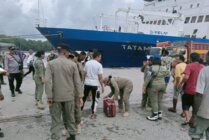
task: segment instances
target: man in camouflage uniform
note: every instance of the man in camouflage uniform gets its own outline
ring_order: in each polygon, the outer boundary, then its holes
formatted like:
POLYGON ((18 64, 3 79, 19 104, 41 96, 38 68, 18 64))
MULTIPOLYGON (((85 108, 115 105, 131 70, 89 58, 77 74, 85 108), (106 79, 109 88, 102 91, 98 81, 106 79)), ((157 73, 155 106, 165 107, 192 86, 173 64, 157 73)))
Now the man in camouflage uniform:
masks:
POLYGON ((83 89, 76 64, 73 62, 68 60, 67 58, 69 55, 69 46, 64 44, 61 44, 57 46, 57 48, 59 53, 59 57, 58 58, 54 60, 49 62, 47 67, 46 70, 46 93, 48 100, 49 107, 52 120, 51 131, 51 139, 54 140, 59 140, 60 136, 59 132, 60 132, 61 119, 62 113, 64 116, 62 117, 66 118, 65 123, 67 130, 70 135, 66 140, 75 140, 76 130, 75 116, 74 112, 75 104, 74 100, 77 93, 80 98, 80 103, 82 106, 83 102, 82 98, 83 96, 83 89))

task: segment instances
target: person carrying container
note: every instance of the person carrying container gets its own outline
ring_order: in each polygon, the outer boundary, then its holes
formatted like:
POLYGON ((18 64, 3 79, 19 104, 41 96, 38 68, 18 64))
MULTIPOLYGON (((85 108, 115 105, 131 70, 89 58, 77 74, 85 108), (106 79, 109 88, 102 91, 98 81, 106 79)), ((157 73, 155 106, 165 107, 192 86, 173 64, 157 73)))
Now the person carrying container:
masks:
POLYGON ((104 79, 103 81, 105 85, 110 86, 111 90, 111 93, 107 96, 104 98, 111 97, 114 95, 114 99, 119 101, 118 102, 119 107, 118 112, 123 112, 124 110, 123 111, 124 107, 123 109, 123 102, 125 105, 125 111, 123 115, 125 117, 129 116, 129 110, 130 106, 129 102, 129 98, 132 92, 133 88, 133 83, 129 80, 125 78, 118 77, 114 77, 110 76, 105 78, 104 79))

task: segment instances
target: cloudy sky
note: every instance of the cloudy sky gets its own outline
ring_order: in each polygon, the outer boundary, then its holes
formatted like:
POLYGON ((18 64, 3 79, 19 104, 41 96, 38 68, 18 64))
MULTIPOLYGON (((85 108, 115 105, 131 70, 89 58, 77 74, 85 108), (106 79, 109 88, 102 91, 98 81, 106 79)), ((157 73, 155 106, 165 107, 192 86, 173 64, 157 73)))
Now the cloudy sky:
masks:
MULTIPOLYGON (((40 17, 46 19, 46 26, 51 27, 79 28, 85 29, 93 28, 99 22, 98 15, 102 13, 113 14, 119 8, 125 8, 130 7, 136 9, 143 8, 143 0, 40 0, 40 17)), ((40 33, 35 29, 35 24, 36 24, 35 20, 38 16, 38 0, 0 0, 0 34, 13 35, 36 34, 40 33)))

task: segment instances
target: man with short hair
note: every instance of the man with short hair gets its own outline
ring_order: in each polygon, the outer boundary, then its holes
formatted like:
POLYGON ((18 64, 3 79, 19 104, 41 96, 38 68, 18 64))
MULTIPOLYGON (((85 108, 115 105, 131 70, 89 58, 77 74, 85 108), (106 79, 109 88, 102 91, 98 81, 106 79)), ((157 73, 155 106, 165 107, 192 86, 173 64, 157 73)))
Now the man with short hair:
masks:
POLYGON ((79 96, 80 100, 80 106, 84 105, 83 104, 83 99, 82 101, 83 93, 83 89, 76 64, 68 59, 69 53, 69 46, 65 44, 61 44, 57 46, 59 56, 58 58, 54 60, 49 62, 47 67, 46 70, 46 93, 48 100, 49 108, 52 120, 51 131, 51 139, 54 140, 59 140, 60 136, 59 131, 60 133, 61 117, 63 113, 63 118, 65 118, 65 126, 67 130, 70 135, 66 140, 75 140, 76 130, 76 126, 74 114, 75 104, 74 99, 75 101, 75 96, 79 96))
POLYGON ((168 111, 175 113, 176 113, 176 108, 179 94, 184 94, 182 93, 183 91, 182 89, 178 90, 177 88, 180 83, 182 80, 184 75, 183 74, 184 71, 186 67, 185 59, 183 55, 179 55, 176 59, 177 64, 178 63, 175 68, 174 81, 174 90, 173 103, 173 107, 169 108, 168 107, 168 111))
POLYGON ((28 72, 24 74, 24 77, 31 73, 31 71, 34 77, 35 72, 34 65, 33 67, 34 59, 34 54, 32 49, 31 49, 27 52, 29 53, 27 59, 27 64, 29 71, 28 72))
POLYGON ((165 77, 165 78, 166 88, 168 84, 170 79, 171 73, 171 69, 172 57, 169 56, 169 54, 168 50, 164 50, 163 52, 162 50, 162 58, 161 56, 162 65, 166 67, 169 72, 169 75, 165 77))
POLYGON ((11 91, 12 97, 15 97, 15 91, 16 91, 20 94, 22 94, 22 91, 20 89, 22 82, 22 72, 23 66, 20 65, 22 65, 22 61, 20 57, 17 55, 16 55, 15 51, 15 47, 9 47, 9 51, 10 51, 5 57, 5 70, 7 71, 7 75, 9 80, 9 86, 11 91), (14 79, 16 79, 16 88, 15 90, 14 83, 14 79))
POLYGON ((179 83, 178 90, 182 88, 184 83, 184 93, 182 97, 182 106, 185 118, 185 122, 181 124, 183 125, 187 125, 189 121, 189 108, 194 106, 194 101, 193 103, 194 97, 194 96, 196 93, 196 85, 198 77, 200 70, 205 66, 199 63, 200 56, 198 55, 200 54, 195 53, 191 53, 190 56, 191 63, 186 66, 184 73, 184 77, 180 84, 179 83))
POLYGON ((53 47, 50 51, 50 53, 47 58, 47 60, 48 62, 53 60, 57 58, 58 57, 55 52, 54 48, 53 47))
POLYGON ((96 119, 96 114, 95 110, 96 110, 95 104, 97 91, 101 85, 102 94, 104 92, 103 79, 103 68, 100 62, 101 60, 101 53, 99 52, 94 52, 93 55, 93 59, 87 62, 86 63, 84 67, 85 76, 84 89, 84 95, 83 99, 84 103, 82 107, 83 110, 84 106, 84 105, 90 91, 91 91, 92 95, 92 104, 91 108, 92 112, 91 118, 94 119, 96 119))
MULTIPOLYGON (((201 70, 199 75, 198 78, 196 86, 196 94, 194 97, 194 105, 191 119, 190 120, 190 125, 189 134, 192 139, 193 140, 199 140, 203 137, 204 131, 206 135, 206 140, 209 140, 209 109, 208 105, 209 101, 209 66, 206 66, 201 70)), ((207 54, 206 55, 206 59, 208 65, 209 63, 209 50, 207 54)))

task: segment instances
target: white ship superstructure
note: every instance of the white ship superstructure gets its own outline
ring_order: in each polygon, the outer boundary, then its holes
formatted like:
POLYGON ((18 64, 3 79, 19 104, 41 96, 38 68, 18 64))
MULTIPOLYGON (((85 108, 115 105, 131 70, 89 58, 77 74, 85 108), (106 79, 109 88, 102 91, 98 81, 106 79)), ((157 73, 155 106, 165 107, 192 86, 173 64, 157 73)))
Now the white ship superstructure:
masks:
MULTIPOLYGON (((209 39, 209 0, 145 0, 145 3, 144 10, 160 12, 173 13, 180 13, 184 15, 185 19, 184 18, 183 32, 183 36, 190 37, 202 38, 206 38, 209 39)), ((155 19, 151 20, 145 20, 146 25, 147 24, 154 25, 162 25, 163 27, 163 20, 161 19, 155 19)))

